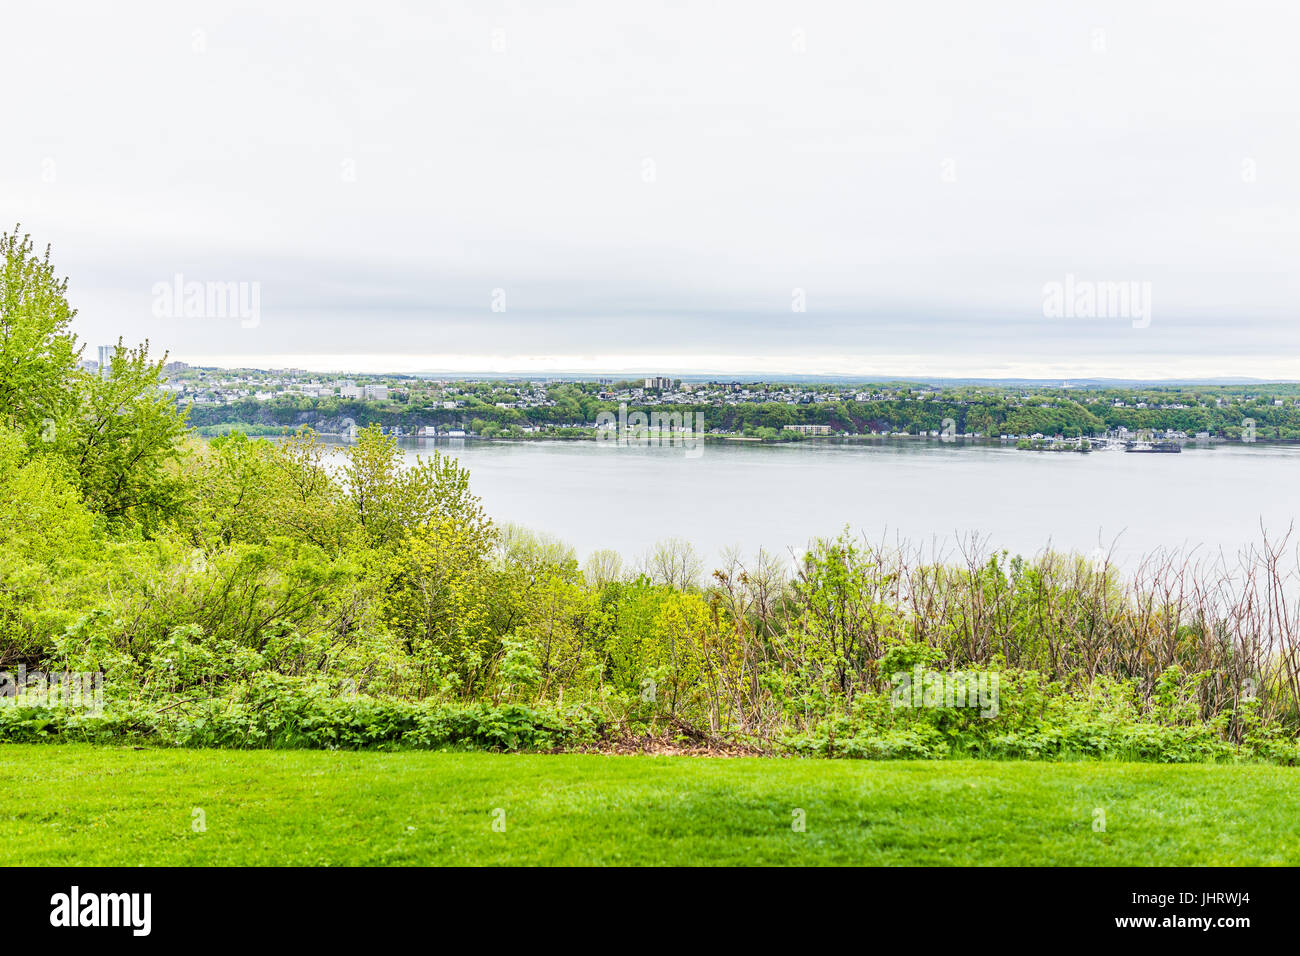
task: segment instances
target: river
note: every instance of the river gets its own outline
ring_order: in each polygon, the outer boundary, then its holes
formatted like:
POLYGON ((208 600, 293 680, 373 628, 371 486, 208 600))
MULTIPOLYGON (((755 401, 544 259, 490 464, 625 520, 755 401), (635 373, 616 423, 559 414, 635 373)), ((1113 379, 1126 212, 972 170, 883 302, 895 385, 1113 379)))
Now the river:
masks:
POLYGON ((631 447, 585 441, 451 441, 403 440, 407 458, 438 448, 460 459, 470 469, 471 485, 493 518, 550 533, 576 548, 581 558, 594 549, 612 548, 633 562, 662 538, 689 539, 711 568, 729 546, 751 556, 760 548, 783 554, 801 550, 812 538, 837 534, 845 525, 875 541, 904 541, 942 550, 976 534, 990 546, 1032 556, 1046 548, 1093 553, 1100 547, 1126 568, 1158 548, 1198 549, 1201 555, 1221 549, 1229 554, 1260 540, 1261 521, 1272 535, 1283 535, 1300 508, 1300 447, 1233 443, 1200 448, 1189 445, 1182 454, 1131 454, 1116 450, 1085 454, 1020 451, 1008 446, 912 439, 774 444, 711 442, 691 453, 680 447, 631 447))

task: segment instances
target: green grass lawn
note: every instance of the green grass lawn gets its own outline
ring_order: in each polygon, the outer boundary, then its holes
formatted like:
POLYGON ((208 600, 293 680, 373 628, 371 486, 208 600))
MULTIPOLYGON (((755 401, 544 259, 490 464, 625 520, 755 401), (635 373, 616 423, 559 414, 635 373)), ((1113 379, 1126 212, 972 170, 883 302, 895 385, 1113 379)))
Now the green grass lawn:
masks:
POLYGON ((738 864, 1144 864, 1300 864, 1300 770, 1265 765, 1185 766, 1105 762, 889 762, 578 755, 501 755, 484 753, 148 750, 72 745, 0 745, 0 863, 9 865, 738 864), (805 831, 792 829, 796 809, 804 811, 805 831), (195 808, 201 809, 207 831, 195 832, 195 808), (1093 830, 1098 810, 1105 811, 1105 832, 1093 830))

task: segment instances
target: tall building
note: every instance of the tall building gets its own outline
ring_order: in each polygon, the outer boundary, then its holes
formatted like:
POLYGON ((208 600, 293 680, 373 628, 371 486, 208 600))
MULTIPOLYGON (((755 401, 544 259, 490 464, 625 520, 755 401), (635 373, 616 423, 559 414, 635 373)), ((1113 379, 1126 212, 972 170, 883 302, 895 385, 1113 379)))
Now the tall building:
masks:
POLYGON ((112 346, 102 345, 98 347, 98 360, 99 364, 98 371, 101 378, 107 378, 111 370, 111 359, 113 351, 112 346))

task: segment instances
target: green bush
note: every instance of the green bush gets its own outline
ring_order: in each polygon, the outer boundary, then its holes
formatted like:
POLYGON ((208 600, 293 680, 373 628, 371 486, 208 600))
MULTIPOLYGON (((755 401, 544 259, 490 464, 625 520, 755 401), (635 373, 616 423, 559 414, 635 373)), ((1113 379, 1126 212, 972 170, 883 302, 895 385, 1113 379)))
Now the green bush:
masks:
POLYGON ((255 681, 241 698, 203 702, 182 712, 183 699, 151 705, 109 705, 99 717, 65 707, 0 706, 0 742, 149 742, 160 745, 194 747, 339 749, 460 748, 491 750, 547 750, 585 743, 595 738, 600 726, 591 713, 581 709, 536 708, 512 704, 494 707, 481 703, 466 705, 363 697, 338 697, 325 685, 281 678, 255 681))

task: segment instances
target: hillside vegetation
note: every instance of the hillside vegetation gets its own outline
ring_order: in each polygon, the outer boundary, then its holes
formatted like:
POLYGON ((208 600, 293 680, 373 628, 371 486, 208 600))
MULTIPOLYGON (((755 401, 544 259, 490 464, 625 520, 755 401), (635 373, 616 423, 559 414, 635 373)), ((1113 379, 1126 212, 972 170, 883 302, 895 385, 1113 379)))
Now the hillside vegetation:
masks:
POLYGON ((436 453, 406 468, 394 441, 372 426, 336 454, 308 431, 273 441, 235 433, 206 442, 188 433, 184 417, 158 390, 162 360, 119 344, 103 376, 82 371, 64 284, 24 237, 4 235, 0 308, 0 671, 104 674, 102 714, 31 699, 0 698, 0 740, 138 740, 238 747, 484 747, 500 749, 587 747, 648 738, 768 752, 860 757, 1056 757, 1076 754, 1167 761, 1260 759, 1296 763, 1300 691, 1300 643, 1284 542, 1265 542, 1238 567, 1190 566, 1173 555, 1158 556, 1128 580, 1103 561, 1050 553, 1034 560, 972 548, 952 562, 872 545, 848 534, 816 544, 794 572, 771 556, 732 560, 706 577, 688 542, 670 541, 629 567, 613 552, 596 552, 581 566, 564 544, 490 521, 459 462, 436 453))

